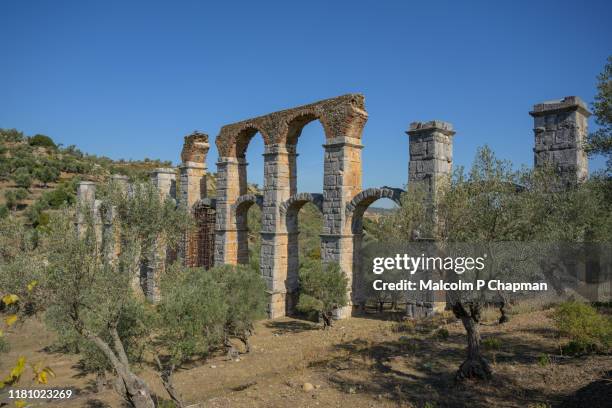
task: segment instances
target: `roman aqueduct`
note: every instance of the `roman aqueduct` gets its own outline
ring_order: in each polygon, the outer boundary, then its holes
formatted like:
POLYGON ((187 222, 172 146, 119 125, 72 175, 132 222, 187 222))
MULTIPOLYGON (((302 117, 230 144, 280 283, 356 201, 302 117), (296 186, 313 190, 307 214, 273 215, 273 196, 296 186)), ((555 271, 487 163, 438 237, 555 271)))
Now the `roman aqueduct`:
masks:
MULTIPOLYGON (((206 182, 206 157, 209 149, 208 136, 198 131, 186 137, 178 170, 179 182, 177 187, 177 169, 156 169, 150 177, 161 193, 175 198, 178 204, 192 211, 197 221, 197 232, 189 236, 180 255, 186 265, 209 267, 215 264, 246 264, 249 260, 247 213, 252 205, 260 206, 262 215, 260 266, 269 294, 269 317, 273 318, 290 313, 295 304, 298 285, 299 252, 298 247, 298 212, 307 203, 312 203, 322 213, 323 227, 320 236, 322 262, 337 262, 349 279, 350 305, 339 312, 340 318, 350 315, 353 306, 366 301, 357 281, 362 240, 362 221, 365 210, 377 199, 387 198, 399 204, 402 189, 386 187, 362 189, 362 132, 368 117, 362 94, 350 94, 245 120, 222 127, 215 141, 219 156, 216 177, 216 197, 208 197, 206 182), (320 121, 325 134, 323 179, 323 192, 302 192, 297 190, 297 147, 303 128, 312 121, 320 121), (248 192, 246 153, 250 140, 258 133, 264 140, 264 183, 261 195, 248 192)), ((577 97, 568 97, 561 100, 535 105, 531 114, 535 119, 535 163, 553 162, 563 173, 573 177, 583 177, 586 173, 586 157, 580 145, 586 134, 586 120, 589 114, 583 102, 577 97)), ((409 129, 409 150, 408 183, 423 182, 432 195, 440 178, 449 176, 452 168, 452 144, 454 133, 451 124, 441 121, 413 122, 409 129)), ((95 184, 84 181, 78 188, 80 201, 89 200, 95 209, 95 184)), ((152 267, 143 268, 141 282, 154 281, 159 272, 152 267)), ((113 222, 101 220, 101 224, 113 222)))

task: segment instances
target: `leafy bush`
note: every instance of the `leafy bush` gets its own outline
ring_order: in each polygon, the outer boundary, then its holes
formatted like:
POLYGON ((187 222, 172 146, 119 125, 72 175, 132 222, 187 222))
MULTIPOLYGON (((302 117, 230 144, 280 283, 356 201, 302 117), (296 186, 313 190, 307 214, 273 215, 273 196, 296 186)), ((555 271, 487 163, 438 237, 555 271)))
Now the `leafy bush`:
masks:
POLYGON ((6 190, 5 192, 6 206, 13 210, 18 206, 20 202, 27 198, 28 194, 27 190, 23 189, 24 188, 20 188, 15 190, 6 190))
POLYGON ((482 342, 483 347, 490 350, 499 350, 501 347, 502 343, 500 339, 493 337, 489 337, 485 339, 482 342))
POLYGON ((543 367, 547 366, 551 364, 551 359, 549 355, 547 354, 540 354, 538 357, 538 364, 543 367))
POLYGON ((0 140, 8 142, 19 142, 23 140, 24 136, 22 132, 20 132, 15 129, 0 129, 0 140))
POLYGON ((449 331, 445 328, 440 328, 434 333, 434 337, 441 340, 445 340, 448 339, 449 335, 449 331))
POLYGON ((59 179, 60 173, 59 169, 56 168, 49 165, 45 165, 40 167, 35 170, 34 175, 38 180, 42 182, 45 187, 47 187, 48 183, 57 181, 59 179))
POLYGON ((323 266, 319 261, 309 261, 301 266, 299 274, 300 292, 297 308, 300 312, 309 313, 316 312, 323 320, 324 328, 332 326, 332 314, 335 309, 345 306, 348 302, 347 295, 348 280, 338 264, 330 263, 323 266))
POLYGON ((570 338, 570 343, 566 346, 564 351, 569 354, 576 354, 592 352, 608 352, 612 346, 612 318, 599 314, 596 309, 588 304, 576 301, 569 301, 563 303, 558 306, 553 315, 553 319, 558 330, 564 335, 570 338))
POLYGON ((45 135, 38 134, 29 138, 29 144, 32 146, 37 146, 54 148, 58 147, 56 145, 51 138, 45 135))
POLYGON ((32 182, 32 177, 27 167, 19 167, 13 174, 13 179, 16 185, 20 187, 28 189, 32 182))
POLYGON ((6 204, 1 204, 0 207, 0 219, 2 219, 8 217, 9 213, 9 209, 6 204))
POLYGON ((226 337, 235 337, 239 339, 244 343, 247 352, 251 351, 248 339, 253 331, 253 325, 256 320, 264 318, 267 301, 266 288, 265 283, 258 271, 242 265, 234 266, 225 265, 213 268, 209 272, 213 277, 222 287, 225 293, 224 298, 228 308, 225 326, 225 333, 226 337))

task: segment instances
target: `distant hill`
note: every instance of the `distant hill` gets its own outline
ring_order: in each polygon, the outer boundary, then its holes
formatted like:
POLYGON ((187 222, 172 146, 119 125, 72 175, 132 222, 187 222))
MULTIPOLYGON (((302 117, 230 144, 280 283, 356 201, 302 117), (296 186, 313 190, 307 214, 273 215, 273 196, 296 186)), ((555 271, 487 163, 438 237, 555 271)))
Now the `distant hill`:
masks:
POLYGON ((53 139, 45 135, 27 136, 15 129, 0 129, 0 218, 11 214, 18 217, 25 217, 29 223, 35 226, 45 221, 45 212, 75 201, 77 183, 82 180, 101 181, 113 174, 123 174, 134 180, 145 180, 152 169, 159 167, 172 167, 172 162, 148 159, 140 160, 113 160, 107 157, 84 153, 73 145, 66 147, 56 144, 53 139))

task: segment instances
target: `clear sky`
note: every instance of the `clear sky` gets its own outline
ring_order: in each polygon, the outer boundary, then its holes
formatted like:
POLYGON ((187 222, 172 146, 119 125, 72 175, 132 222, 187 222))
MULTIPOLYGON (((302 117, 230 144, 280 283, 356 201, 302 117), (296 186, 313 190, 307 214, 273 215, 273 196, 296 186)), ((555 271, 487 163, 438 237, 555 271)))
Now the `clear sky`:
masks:
MULTIPOLYGON (((66 145, 74 144, 86 152, 117 158, 158 158, 178 162, 183 136, 196 129, 209 133, 212 142, 222 125, 281 109, 347 93, 364 93, 369 117, 363 136, 364 186, 403 186, 407 181, 408 141, 404 132, 411 121, 439 119, 455 124, 455 163, 469 165, 477 147, 488 143, 499 155, 519 164, 532 164, 532 118, 527 114, 534 103, 575 94, 592 103, 597 75, 612 52, 612 1, 354 1, 121 1, 4 1, 0 2, 0 127, 17 128, 29 134, 43 133, 66 145)), ((308 125, 299 141, 299 190, 321 191, 323 130, 317 122, 308 125)), ((262 141, 254 138, 249 149, 249 181, 262 184, 262 141)), ((208 162, 214 171, 217 154, 213 143, 208 162)), ((595 160, 590 168, 602 167, 603 160, 595 160)))

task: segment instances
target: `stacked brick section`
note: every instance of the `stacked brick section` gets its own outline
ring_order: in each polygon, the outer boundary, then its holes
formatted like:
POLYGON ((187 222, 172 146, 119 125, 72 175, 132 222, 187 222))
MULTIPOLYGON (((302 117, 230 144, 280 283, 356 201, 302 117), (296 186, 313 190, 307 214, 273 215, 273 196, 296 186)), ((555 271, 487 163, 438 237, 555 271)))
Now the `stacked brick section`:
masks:
POLYGON ((534 119, 535 146, 534 151, 534 163, 535 167, 552 166, 558 173, 565 185, 569 185, 584 181, 588 176, 588 159, 583 147, 588 133, 588 118, 591 114, 582 100, 576 96, 569 96, 562 99, 536 104, 530 114, 534 119))

